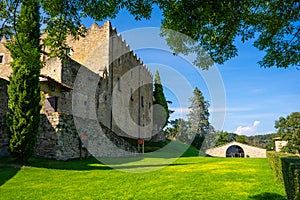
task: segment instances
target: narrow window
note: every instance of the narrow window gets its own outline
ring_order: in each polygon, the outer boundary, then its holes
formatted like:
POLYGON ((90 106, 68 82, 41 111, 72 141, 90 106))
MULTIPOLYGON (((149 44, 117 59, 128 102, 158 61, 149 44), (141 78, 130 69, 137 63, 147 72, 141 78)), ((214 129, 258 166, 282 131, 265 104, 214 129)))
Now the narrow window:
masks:
POLYGON ((144 98, 145 97, 141 96, 141 107, 144 107, 144 98))
POLYGON ((121 87, 120 78, 118 76, 117 81, 117 86, 119 91, 121 91, 121 87))
POLYGON ((131 78, 133 78, 133 70, 131 70, 131 78))
POLYGON ((46 55, 43 54, 42 57, 43 62, 47 61, 46 60, 46 55))
POLYGON ((134 89, 130 88, 130 100, 133 101, 134 100, 133 97, 133 90, 134 89))
POLYGON ((0 63, 4 63, 4 56, 2 55, 0 55, 0 63))

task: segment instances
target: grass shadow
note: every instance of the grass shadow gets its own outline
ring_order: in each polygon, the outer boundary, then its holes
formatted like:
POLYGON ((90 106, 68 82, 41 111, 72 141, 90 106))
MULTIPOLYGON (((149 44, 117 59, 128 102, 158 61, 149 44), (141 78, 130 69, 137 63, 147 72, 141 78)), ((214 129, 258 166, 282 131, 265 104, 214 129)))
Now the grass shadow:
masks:
MULTIPOLYGON (((128 162, 125 164, 121 162, 119 163, 115 163, 110 165, 106 165, 102 163, 94 157, 89 157, 91 158, 83 159, 84 160, 77 159, 62 161, 48 159, 40 158, 30 158, 26 165, 27 166, 35 167, 40 168, 54 169, 63 170, 105 170, 124 169, 145 168, 158 167, 171 166, 184 165, 193 164, 191 163, 186 163, 182 164, 174 163, 167 164, 163 163, 142 164, 131 164, 128 162)), ((139 159, 135 159, 131 161, 133 162, 133 163, 139 159)))
POLYGON ((21 168, 20 166, 14 166, 10 165, 12 166, 0 166, 0 186, 4 184, 9 180, 15 176, 21 168))
POLYGON ((13 164, 14 161, 15 160, 10 157, 0 157, 0 186, 4 184, 9 180, 15 176, 21 168, 22 166, 15 164, 13 164))
POLYGON ((274 193, 261 193, 263 194, 253 195, 255 196, 250 196, 250 199, 259 200, 286 200, 288 199, 284 196, 274 193))
POLYGON ((81 159, 73 159, 64 161, 51 159, 41 158, 34 158, 34 157, 29 159, 26 165, 27 166, 29 166, 39 168, 55 169, 62 170, 110 170, 112 169, 108 166, 104 165, 94 157, 91 157, 80 160, 81 159))

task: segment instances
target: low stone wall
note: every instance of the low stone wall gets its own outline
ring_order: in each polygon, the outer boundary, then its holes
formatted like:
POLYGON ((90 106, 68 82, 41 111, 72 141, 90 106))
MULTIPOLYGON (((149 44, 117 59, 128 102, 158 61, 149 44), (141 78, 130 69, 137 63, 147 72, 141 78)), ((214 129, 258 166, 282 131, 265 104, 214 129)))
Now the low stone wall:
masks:
MULTIPOLYGON (((35 156, 55 159, 60 160, 66 160, 80 157, 80 147, 81 143, 80 136, 84 145, 94 157, 116 157, 133 156, 137 153, 136 149, 123 139, 104 126, 99 124, 98 121, 94 121, 90 119, 80 119, 82 123, 77 124, 77 128, 75 125, 73 116, 66 114, 56 112, 41 116, 40 132, 38 136, 36 145, 35 156)), ((83 150, 81 156, 85 156, 83 150)))
POLYGON ((97 158, 110 157, 123 157, 134 156, 137 152, 137 150, 129 144, 129 143, 106 127, 100 124, 97 120, 80 118, 76 118, 77 129, 81 138, 83 138, 83 144, 87 147, 89 151, 93 156, 97 158))
POLYGON ((51 158, 61 160, 65 160, 80 157, 80 141, 74 124, 72 115, 63 114, 55 112, 50 114, 45 115, 41 115, 40 132, 38 136, 36 145, 35 156, 42 157, 51 158))

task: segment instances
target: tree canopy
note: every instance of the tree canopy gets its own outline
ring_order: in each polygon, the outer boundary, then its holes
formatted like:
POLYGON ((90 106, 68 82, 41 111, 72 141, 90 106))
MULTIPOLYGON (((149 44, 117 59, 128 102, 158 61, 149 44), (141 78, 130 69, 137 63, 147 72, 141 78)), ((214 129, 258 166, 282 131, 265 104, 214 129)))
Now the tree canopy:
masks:
MULTIPOLYGON (((49 50, 47 54, 53 57, 64 57, 69 47, 65 42, 67 37, 70 36, 77 38, 84 35, 86 30, 84 26, 82 26, 82 19, 89 17, 97 21, 100 21, 107 18, 113 18, 122 9, 126 9, 138 20, 142 18, 150 19, 153 1, 143 0, 134 1, 130 0, 72 0, 36 0, 37 4, 40 8, 40 18, 39 22, 42 24, 42 28, 40 29, 40 33, 45 33, 43 38, 41 38, 42 42, 42 51, 45 47, 49 50)), ((19 31, 16 28, 17 21, 20 15, 20 8, 25 1, 21 0, 0 0, 0 32, 1 36, 13 37, 17 36, 19 31)))
POLYGON ((300 112, 296 112, 292 113, 285 118, 284 117, 280 117, 279 120, 275 122, 275 127, 277 130, 277 134, 284 140, 288 141, 288 143, 286 147, 284 147, 284 150, 291 153, 296 153, 300 154, 300 112))
MULTIPOLYGON (((197 54, 196 65, 206 69, 214 63, 212 61, 220 64, 238 55, 238 50, 235 44, 236 39, 243 41, 254 39, 253 45, 262 51, 266 52, 265 56, 259 62, 260 66, 265 67, 270 67, 275 66, 280 67, 299 66, 300 58, 299 52, 300 50, 299 34, 300 26, 299 20, 300 16, 300 2, 292 0, 272 0, 264 1, 256 0, 238 1, 216 0, 211 1, 195 0, 194 1, 186 0, 169 1, 163 0, 88 0, 38 0, 41 7, 41 24, 43 24, 42 32, 47 33, 47 37, 43 38, 43 45, 48 47, 52 51, 48 54, 55 56, 64 56, 65 51, 68 47, 64 42, 67 36, 70 35, 76 38, 80 35, 84 35, 85 29, 81 24, 83 18, 90 17, 97 21, 115 17, 121 9, 126 9, 138 20, 144 18, 149 19, 154 5, 158 5, 163 12, 162 27, 168 29, 174 30, 189 36, 183 37, 168 31, 165 34, 168 43, 176 54, 180 53, 187 54, 192 52, 197 54), (208 53, 212 60, 209 60, 204 52, 208 53)), ((0 3, 0 34, 11 36, 16 33, 15 27, 16 21, 19 15, 20 6, 23 1, 2 0, 0 3)))
POLYGON ((178 31, 189 36, 192 40, 171 33, 167 33, 168 43, 176 53, 188 53, 192 52, 198 54, 194 64, 206 69, 211 65, 211 62, 202 62, 205 57, 202 50, 205 50, 216 63, 223 64, 225 61, 238 55, 238 50, 234 42, 237 39, 244 42, 250 39, 254 39, 254 46, 260 50, 266 53, 262 60, 258 61, 261 67, 273 67, 271 66, 283 67, 296 66, 300 64, 300 32, 299 34, 300 26, 299 20, 300 14, 300 2, 292 0, 274 0, 262 1, 258 0, 236 1, 221 0, 207 1, 200 0, 192 1, 187 0, 169 1, 160 1, 164 17, 162 21, 162 27, 178 31))

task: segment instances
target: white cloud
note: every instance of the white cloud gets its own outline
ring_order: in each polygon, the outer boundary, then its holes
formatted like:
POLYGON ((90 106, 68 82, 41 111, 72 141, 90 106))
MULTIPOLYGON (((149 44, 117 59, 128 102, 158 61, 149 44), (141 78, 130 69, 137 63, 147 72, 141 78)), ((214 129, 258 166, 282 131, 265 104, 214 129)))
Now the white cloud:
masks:
POLYGON ((243 135, 250 136, 259 134, 257 132, 257 128, 260 124, 260 121, 254 121, 252 126, 238 126, 235 132, 235 133, 239 135, 243 135))
POLYGON ((254 127, 255 127, 259 126, 260 122, 261 121, 254 121, 253 126, 254 127))

